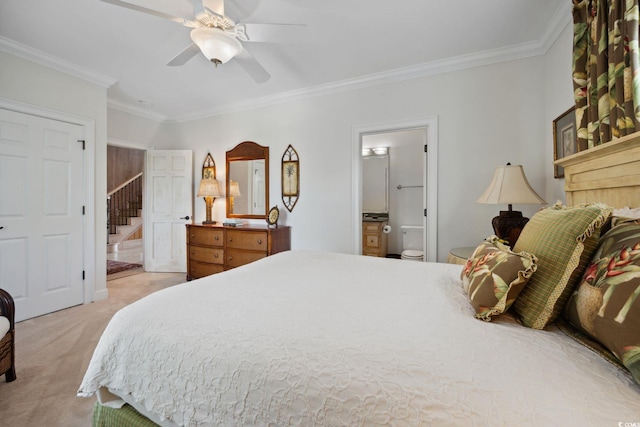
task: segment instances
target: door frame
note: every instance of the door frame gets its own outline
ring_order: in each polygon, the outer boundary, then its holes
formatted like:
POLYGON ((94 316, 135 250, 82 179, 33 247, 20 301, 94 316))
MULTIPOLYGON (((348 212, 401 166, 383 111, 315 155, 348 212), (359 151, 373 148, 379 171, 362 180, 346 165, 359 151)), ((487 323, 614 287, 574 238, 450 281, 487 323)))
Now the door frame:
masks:
POLYGON ((424 261, 437 262, 437 219, 438 211, 437 206, 438 196, 437 192, 438 164, 438 116, 434 115, 412 119, 357 126, 352 126, 352 196, 351 211, 353 235, 353 254, 362 254, 362 197, 363 189, 361 176, 362 172, 362 139, 363 135, 374 133, 383 133, 422 128, 426 128, 426 143, 428 147, 426 171, 423 175, 423 185, 427 192, 423 200, 423 208, 427 210, 427 216, 423 219, 425 242, 424 241, 425 252, 424 261))
MULTIPOLYGON (((144 204, 145 190, 144 173, 146 173, 146 152, 149 150, 153 150, 154 146, 141 143, 133 141, 120 139, 116 138, 107 137, 107 147, 112 146, 125 148, 134 149, 145 151, 144 155, 143 176, 142 188, 143 196, 143 206, 144 204)), ((144 230, 145 212, 142 208, 143 232, 144 237, 144 230)), ((144 266, 144 259, 145 255, 144 250, 144 240, 143 238, 142 262, 144 266)), ((107 164, 107 174, 109 173, 107 164)), ((107 249, 105 246, 105 253, 107 249)))
POLYGON ((98 294, 95 290, 96 277, 95 260, 96 253, 95 202, 95 178, 94 174, 95 168, 95 120, 68 113, 52 110, 47 108, 0 97, 0 108, 20 113, 68 123, 83 127, 85 141, 83 173, 84 183, 83 203, 85 210, 82 239, 83 243, 83 268, 85 275, 83 290, 83 297, 84 305, 107 297, 107 290, 102 291, 98 294))

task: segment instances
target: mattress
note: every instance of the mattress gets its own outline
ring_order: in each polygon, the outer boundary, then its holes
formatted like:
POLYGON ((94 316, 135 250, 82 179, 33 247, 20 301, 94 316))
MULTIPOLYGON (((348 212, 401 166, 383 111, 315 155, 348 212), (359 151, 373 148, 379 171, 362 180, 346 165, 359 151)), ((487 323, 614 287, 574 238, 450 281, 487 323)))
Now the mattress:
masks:
POLYGON ((489 323, 477 320, 459 281, 461 266, 308 251, 289 251, 231 270, 154 293, 117 312, 103 333, 77 394, 83 397, 109 390, 166 425, 189 426, 230 425, 566 425, 597 426, 639 421, 640 390, 628 375, 554 328, 542 331, 525 328, 506 315, 489 323))

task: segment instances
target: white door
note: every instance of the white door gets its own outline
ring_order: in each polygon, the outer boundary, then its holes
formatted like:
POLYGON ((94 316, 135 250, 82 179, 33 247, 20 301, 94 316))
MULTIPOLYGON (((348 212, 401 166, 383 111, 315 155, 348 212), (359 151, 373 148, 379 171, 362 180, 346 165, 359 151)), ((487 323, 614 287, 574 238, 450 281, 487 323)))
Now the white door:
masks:
POLYGON ((189 223, 192 216, 192 150, 148 150, 146 157, 145 167, 144 228, 144 271, 159 272, 186 272, 186 229, 185 224, 189 223))
POLYGON ((0 287, 8 291, 14 298, 16 305, 16 322, 84 303, 83 267, 84 223, 83 212, 84 178, 83 127, 63 122, 0 109, 0 287))

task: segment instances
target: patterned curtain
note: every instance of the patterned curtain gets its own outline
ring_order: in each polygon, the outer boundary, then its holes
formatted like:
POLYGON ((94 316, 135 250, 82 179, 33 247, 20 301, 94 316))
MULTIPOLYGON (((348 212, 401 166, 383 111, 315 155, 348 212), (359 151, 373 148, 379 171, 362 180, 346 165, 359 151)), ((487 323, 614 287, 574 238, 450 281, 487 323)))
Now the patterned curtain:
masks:
POLYGON ((573 52, 573 76, 578 150, 582 151, 639 130, 640 71, 639 48, 639 19, 638 0, 573 0, 574 33, 573 52))

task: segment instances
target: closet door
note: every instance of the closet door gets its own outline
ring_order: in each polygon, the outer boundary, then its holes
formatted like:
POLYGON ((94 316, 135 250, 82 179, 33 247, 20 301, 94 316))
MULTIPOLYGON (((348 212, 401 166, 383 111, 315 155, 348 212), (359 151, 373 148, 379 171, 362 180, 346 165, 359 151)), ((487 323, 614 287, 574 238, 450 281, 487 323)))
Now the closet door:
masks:
POLYGON ((83 303, 84 299, 83 261, 84 229, 84 175, 83 127, 63 122, 11 111, 0 108, 0 287, 12 294, 16 303, 16 322, 83 303))

